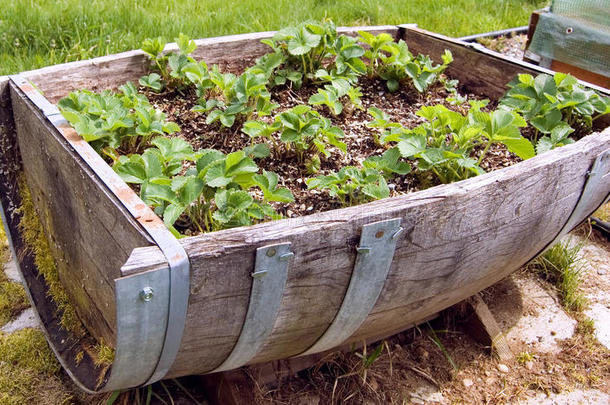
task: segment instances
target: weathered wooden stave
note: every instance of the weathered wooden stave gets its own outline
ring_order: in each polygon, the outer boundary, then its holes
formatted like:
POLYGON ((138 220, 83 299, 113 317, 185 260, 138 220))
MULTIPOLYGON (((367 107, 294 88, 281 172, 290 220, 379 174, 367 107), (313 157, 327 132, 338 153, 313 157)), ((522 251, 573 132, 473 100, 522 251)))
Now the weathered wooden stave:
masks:
MULTIPOLYGON (((588 138, 577 143, 508 168, 465 181, 356 207, 187 238, 180 241, 191 261, 190 295, 186 326, 181 349, 167 377, 212 372, 230 353, 240 333, 248 305, 255 251, 257 247, 280 242, 291 242, 296 256, 291 265, 279 315, 270 337, 250 364, 298 355, 315 343, 334 319, 350 280, 362 225, 391 217, 401 217, 407 233, 400 241, 383 291, 367 320, 346 343, 390 334, 417 324, 431 315, 494 283, 532 258, 553 240, 578 201, 589 168, 597 156, 610 146, 610 130, 588 138), (532 241, 527 250, 513 244, 532 241)), ((112 88, 143 74, 147 63, 141 52, 134 51, 119 55, 27 72, 23 76, 34 82, 54 101, 79 88, 112 88)), ((76 161, 96 194, 112 199, 111 209, 133 236, 121 247, 123 252, 107 272, 98 270, 94 281, 111 285, 111 279, 167 268, 167 262, 160 249, 154 246, 143 228, 97 179, 99 167, 87 168, 59 138, 62 153, 76 161)), ((532 66, 507 61, 449 42, 445 43, 457 57, 476 59, 475 71, 464 70, 464 63, 456 63, 450 73, 479 92, 498 97, 504 84, 518 72, 537 72, 532 66), (481 72, 490 74, 491 79, 478 77, 481 72)), ((258 41, 271 33, 256 34, 200 40, 196 56, 205 58, 208 63, 241 57, 237 50, 255 56, 265 51, 258 41)), ((26 96, 13 89, 13 108, 25 155, 32 160, 36 150, 28 150, 37 140, 26 136, 54 131, 39 113, 40 129, 32 130, 27 111, 37 107, 26 96)), ((412 27, 367 27, 373 31, 385 31, 406 39, 413 51, 434 54, 441 51, 443 39, 412 27)), ((104 301, 97 297, 80 306, 80 314, 95 337, 112 341, 116 332, 111 321, 99 322, 87 318, 82 306, 100 303, 103 318, 112 320, 116 313, 110 297, 104 301)), ((44 196, 44 187, 36 182, 36 176, 27 163, 25 169, 31 187, 44 196)), ((79 287, 71 282, 67 264, 62 274, 70 293, 77 294, 79 287)), ((61 213, 50 213, 39 203, 44 222, 61 219, 61 213)), ((591 211, 606 197, 600 189, 598 200, 589 202, 591 211)), ((79 269, 88 273, 87 264, 80 260, 79 269)), ((63 230, 63 245, 69 239, 68 230, 63 230)), ((54 245, 59 255, 62 241, 54 245)), ((74 258, 64 258, 65 263, 73 263, 74 258)), ((51 239, 60 236, 50 232, 51 239)))

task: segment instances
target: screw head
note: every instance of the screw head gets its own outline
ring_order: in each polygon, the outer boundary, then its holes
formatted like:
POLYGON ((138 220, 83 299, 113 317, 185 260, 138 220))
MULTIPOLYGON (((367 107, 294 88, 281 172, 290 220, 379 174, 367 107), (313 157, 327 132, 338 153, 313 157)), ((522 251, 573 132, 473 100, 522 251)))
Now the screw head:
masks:
POLYGON ((150 302, 152 299, 154 294, 154 290, 150 287, 144 287, 140 292, 140 294, 139 295, 141 300, 145 302, 150 302))
POLYGON ((379 230, 375 235, 375 237, 379 239, 379 238, 383 237, 385 233, 384 230, 379 230))
POLYGON ((271 248, 267 250, 266 254, 268 257, 272 257, 276 255, 277 252, 275 248, 271 248))

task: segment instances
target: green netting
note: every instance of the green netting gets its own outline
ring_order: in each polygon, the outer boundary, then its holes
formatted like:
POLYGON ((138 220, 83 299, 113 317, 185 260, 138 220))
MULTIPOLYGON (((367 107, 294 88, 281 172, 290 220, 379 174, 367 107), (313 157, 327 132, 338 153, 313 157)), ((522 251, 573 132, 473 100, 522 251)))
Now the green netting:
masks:
POLYGON ((610 2, 607 0, 553 0, 550 11, 555 14, 561 15, 567 17, 581 19, 585 21, 596 23, 604 27, 606 31, 610 31, 610 2))
POLYGON ((551 6, 551 12, 541 14, 529 48, 530 51, 541 56, 573 65, 606 76, 610 77, 610 0, 554 0, 551 6))

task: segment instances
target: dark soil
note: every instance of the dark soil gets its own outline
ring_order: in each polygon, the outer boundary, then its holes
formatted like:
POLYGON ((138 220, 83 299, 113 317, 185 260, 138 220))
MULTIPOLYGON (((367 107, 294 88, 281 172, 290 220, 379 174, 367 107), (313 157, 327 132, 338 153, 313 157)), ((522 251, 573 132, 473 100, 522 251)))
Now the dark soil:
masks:
MULTIPOLYGON (((363 160, 370 156, 382 154, 386 150, 375 143, 374 135, 380 131, 365 126, 372 119, 366 111, 370 107, 377 107, 388 113, 392 119, 410 129, 425 121, 415 113, 424 105, 444 104, 447 108, 464 113, 468 110, 468 102, 454 107, 445 100, 451 94, 440 84, 433 86, 424 94, 420 94, 413 88, 403 87, 394 93, 388 92, 383 81, 361 77, 358 84, 362 90, 363 111, 346 104, 343 112, 335 117, 331 116, 326 108, 319 108, 320 112, 346 133, 343 140, 347 145, 347 154, 334 147, 330 148, 331 156, 327 158, 321 157, 321 170, 315 175, 324 175, 348 165, 361 166, 363 160)), ((224 127, 218 122, 208 125, 205 121, 205 115, 191 111, 198 100, 193 88, 181 91, 174 90, 159 94, 145 92, 152 104, 163 111, 182 128, 178 135, 191 143, 196 150, 202 148, 213 148, 229 153, 251 145, 251 137, 241 132, 241 122, 236 122, 232 129, 224 127)), ((287 204, 275 204, 275 208, 285 217, 296 217, 341 207, 339 201, 330 198, 325 191, 307 190, 306 179, 313 176, 306 171, 306 162, 299 162, 295 153, 286 150, 279 141, 276 147, 270 144, 271 156, 257 161, 260 168, 278 173, 282 185, 290 189, 295 197, 295 202, 287 204)), ((282 106, 273 113, 277 114, 298 104, 306 104, 310 96, 316 92, 317 86, 309 84, 296 91, 286 86, 272 89, 272 100, 282 106)), ((393 197, 436 185, 432 178, 422 178, 414 169, 412 173, 394 178, 389 184, 393 197)), ((493 145, 481 166, 488 171, 498 169, 517 163, 520 159, 508 151, 503 145, 493 145)), ((478 95, 466 94, 468 99, 482 99, 478 95)), ((265 117, 268 122, 274 117, 265 117)))

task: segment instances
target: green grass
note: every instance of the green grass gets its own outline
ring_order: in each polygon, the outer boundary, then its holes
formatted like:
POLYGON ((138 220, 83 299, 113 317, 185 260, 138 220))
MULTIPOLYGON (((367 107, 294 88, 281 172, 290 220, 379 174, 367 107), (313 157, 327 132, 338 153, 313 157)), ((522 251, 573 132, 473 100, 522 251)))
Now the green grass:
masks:
POLYGON ((567 241, 555 244, 542 255, 534 260, 529 267, 540 274, 543 278, 555 286, 559 293, 563 305, 568 311, 579 312, 583 310, 586 303, 586 299, 579 288, 582 281, 582 260, 578 254, 582 248, 582 243, 571 244, 567 241))
POLYGON ((229 1, 225 0, 127 0, 120 2, 112 0, 3 0, 0 9, 0 74, 8 74, 50 65, 138 48, 143 38, 162 35, 172 40, 180 31, 195 38, 277 29, 303 20, 330 17, 339 25, 371 25, 409 23, 417 23, 420 27, 452 36, 465 35, 527 24, 531 12, 546 5, 547 0, 405 0, 381 2, 373 0, 270 0, 266 2, 258 0, 229 1))

